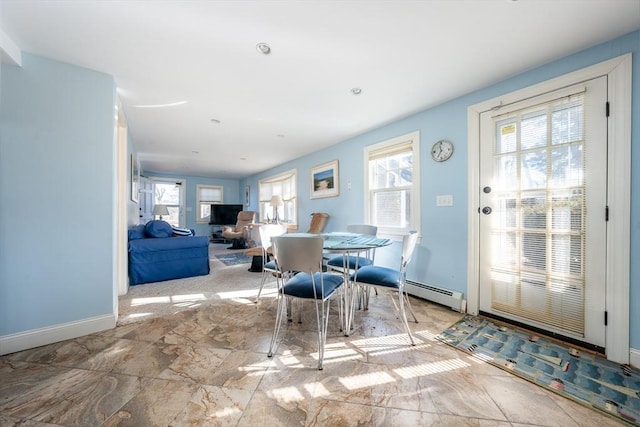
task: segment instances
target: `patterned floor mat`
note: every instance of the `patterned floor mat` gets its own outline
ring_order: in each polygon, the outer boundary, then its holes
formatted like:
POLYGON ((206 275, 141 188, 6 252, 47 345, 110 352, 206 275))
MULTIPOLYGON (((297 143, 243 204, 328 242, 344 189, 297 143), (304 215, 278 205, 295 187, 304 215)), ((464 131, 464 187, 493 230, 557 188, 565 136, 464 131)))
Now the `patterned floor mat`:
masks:
POLYGON ((221 254, 215 255, 217 259, 224 263, 226 266, 241 264, 245 263, 249 263, 253 260, 251 256, 247 256, 241 253, 231 253, 229 254, 221 254))
POLYGON ((546 338, 511 328, 480 317, 467 315, 436 337, 443 342, 472 354, 478 358, 569 398, 610 414, 634 425, 640 425, 640 371, 626 365, 620 365, 588 352, 582 351, 546 338))

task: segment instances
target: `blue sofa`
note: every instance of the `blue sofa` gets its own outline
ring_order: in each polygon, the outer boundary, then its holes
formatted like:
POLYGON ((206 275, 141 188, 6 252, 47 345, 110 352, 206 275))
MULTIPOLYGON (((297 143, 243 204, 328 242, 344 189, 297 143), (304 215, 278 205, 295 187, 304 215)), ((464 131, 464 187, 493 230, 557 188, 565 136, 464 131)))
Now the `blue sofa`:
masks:
POLYGON ((205 236, 193 236, 193 231, 173 227, 164 221, 153 220, 144 225, 139 225, 130 229, 128 233, 128 258, 129 284, 134 285, 210 274, 209 260, 209 239, 205 236))

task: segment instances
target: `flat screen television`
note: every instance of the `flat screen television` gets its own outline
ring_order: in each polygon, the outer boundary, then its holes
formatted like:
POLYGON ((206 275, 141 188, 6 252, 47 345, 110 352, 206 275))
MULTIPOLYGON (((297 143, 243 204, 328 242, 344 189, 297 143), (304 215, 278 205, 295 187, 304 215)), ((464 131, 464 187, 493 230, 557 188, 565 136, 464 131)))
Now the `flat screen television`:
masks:
POLYGON ((232 225, 236 224, 237 220, 238 213, 243 210, 243 204, 211 204, 211 211, 209 224, 214 225, 232 225))

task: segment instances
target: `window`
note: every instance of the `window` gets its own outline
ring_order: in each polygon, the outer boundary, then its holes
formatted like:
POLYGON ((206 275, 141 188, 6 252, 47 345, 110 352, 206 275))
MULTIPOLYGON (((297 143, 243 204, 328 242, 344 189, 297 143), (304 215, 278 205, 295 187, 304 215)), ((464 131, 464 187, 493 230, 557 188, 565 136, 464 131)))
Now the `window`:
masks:
POLYGON ((367 223, 378 226, 379 234, 391 237, 403 235, 410 230, 419 231, 420 220, 419 173, 419 132, 415 132, 366 147, 365 152, 365 219, 367 223))
POLYGON ((210 218, 211 204, 216 203, 223 203, 223 186, 201 185, 197 185, 196 191, 197 205, 196 222, 201 223, 208 223, 210 218))
POLYGON ((163 217, 164 220, 174 226, 184 226, 183 208, 184 200, 184 196, 183 191, 184 185, 184 180, 171 180, 160 178, 153 178, 154 198, 154 206, 158 204, 162 204, 167 206, 169 213, 169 217, 163 217))
POLYGON ((297 176, 296 170, 292 170, 287 172, 261 180, 259 182, 259 215, 260 221, 272 220, 274 216, 273 208, 271 205, 271 198, 275 195, 281 195, 284 204, 278 207, 278 217, 280 221, 293 224, 297 224, 297 192, 296 188, 297 176))

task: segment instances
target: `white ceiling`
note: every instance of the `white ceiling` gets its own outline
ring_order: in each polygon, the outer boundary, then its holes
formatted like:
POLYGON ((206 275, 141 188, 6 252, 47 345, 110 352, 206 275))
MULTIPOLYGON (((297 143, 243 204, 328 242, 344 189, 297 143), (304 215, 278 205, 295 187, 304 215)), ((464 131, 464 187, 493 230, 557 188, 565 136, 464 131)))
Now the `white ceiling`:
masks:
POLYGON ((238 1, 0 0, 0 29, 20 50, 114 75, 143 170, 219 178, 242 178, 288 161, 549 62, 640 28, 640 0, 450 0, 238 1), (258 54, 255 46, 264 41, 272 47, 271 55, 258 54), (356 86, 363 90, 357 97, 349 92, 356 86), (144 108, 176 103, 180 105, 144 108))

